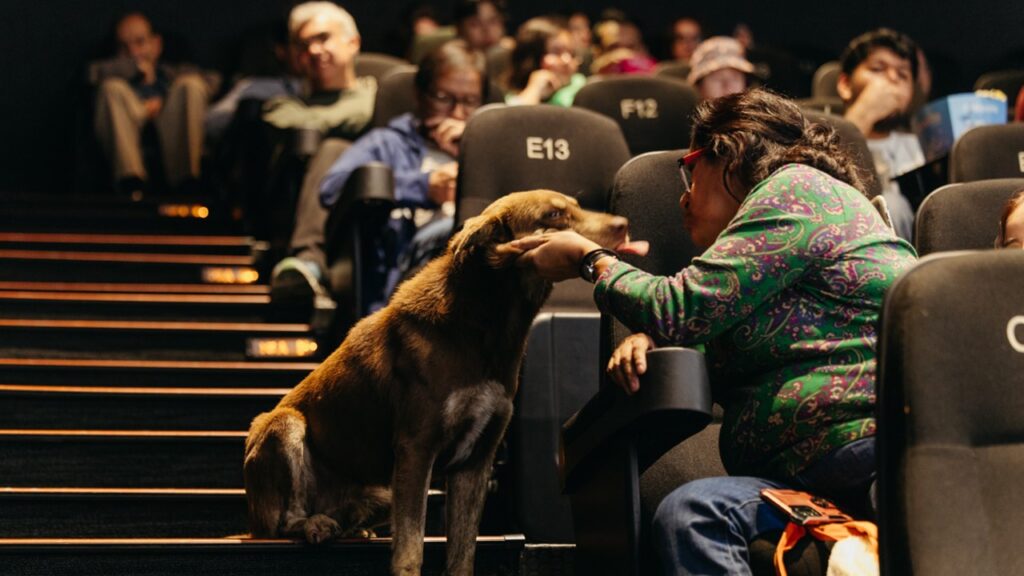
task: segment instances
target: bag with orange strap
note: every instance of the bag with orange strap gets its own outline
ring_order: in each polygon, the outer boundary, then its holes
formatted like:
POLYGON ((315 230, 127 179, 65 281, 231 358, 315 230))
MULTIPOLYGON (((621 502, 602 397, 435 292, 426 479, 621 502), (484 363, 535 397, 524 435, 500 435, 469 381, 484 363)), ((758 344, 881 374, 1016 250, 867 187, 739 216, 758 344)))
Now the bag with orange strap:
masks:
POLYGON ((763 489, 761 493, 762 498, 784 512, 790 520, 778 543, 774 557, 774 564, 777 576, 787 576, 783 560, 785 552, 793 548, 799 540, 807 535, 825 542, 835 542, 829 557, 827 576, 875 576, 879 575, 877 526, 873 522, 855 520, 840 510, 830 501, 803 491, 780 489, 763 489))

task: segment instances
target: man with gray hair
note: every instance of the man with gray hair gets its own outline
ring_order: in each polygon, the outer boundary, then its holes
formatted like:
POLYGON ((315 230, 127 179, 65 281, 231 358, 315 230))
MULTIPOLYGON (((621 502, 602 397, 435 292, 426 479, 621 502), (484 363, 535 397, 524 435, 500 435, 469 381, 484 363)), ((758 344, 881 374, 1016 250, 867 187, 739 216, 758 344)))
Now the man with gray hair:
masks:
POLYGON ((290 47, 307 86, 303 96, 281 96, 268 101, 264 108, 264 120, 276 128, 298 128, 318 130, 321 134, 353 139, 363 132, 371 120, 376 89, 374 78, 357 78, 355 74, 354 59, 360 48, 361 40, 355 22, 349 13, 334 3, 325 0, 298 4, 290 13, 288 24, 290 47))

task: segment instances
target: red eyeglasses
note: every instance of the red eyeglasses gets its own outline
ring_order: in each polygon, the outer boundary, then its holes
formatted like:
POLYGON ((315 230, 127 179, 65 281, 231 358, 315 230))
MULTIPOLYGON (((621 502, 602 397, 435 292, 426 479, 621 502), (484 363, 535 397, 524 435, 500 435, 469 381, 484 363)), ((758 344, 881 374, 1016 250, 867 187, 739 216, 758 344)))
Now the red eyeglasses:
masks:
MULTIPOLYGON (((690 167, 700 158, 705 154, 706 148, 698 148, 681 157, 677 162, 680 170, 680 175, 683 185, 683 195, 690 193, 692 186, 692 177, 690 173, 690 167)), ((723 187, 728 195, 739 204, 742 204, 743 199, 734 194, 729 185, 727 172, 723 170, 722 177, 723 187)))
POLYGON ((678 164, 681 178, 683 185, 683 194, 689 193, 692 186, 692 177, 690 173, 690 168, 705 152, 705 148, 699 148, 691 151, 678 159, 678 164))

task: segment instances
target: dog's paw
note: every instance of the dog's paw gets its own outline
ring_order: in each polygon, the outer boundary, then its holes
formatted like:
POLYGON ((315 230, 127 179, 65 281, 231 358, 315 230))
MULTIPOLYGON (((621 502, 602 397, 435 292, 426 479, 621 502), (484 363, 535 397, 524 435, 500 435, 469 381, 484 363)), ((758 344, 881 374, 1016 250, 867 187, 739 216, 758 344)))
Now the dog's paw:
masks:
POLYGON ((317 514, 307 519, 304 525, 304 531, 307 542, 314 544, 319 544, 328 540, 336 537, 341 531, 339 524, 333 519, 325 515, 317 514))
POLYGON ((371 529, 365 528, 357 528, 348 532, 344 537, 359 539, 368 539, 376 537, 376 533, 371 529))

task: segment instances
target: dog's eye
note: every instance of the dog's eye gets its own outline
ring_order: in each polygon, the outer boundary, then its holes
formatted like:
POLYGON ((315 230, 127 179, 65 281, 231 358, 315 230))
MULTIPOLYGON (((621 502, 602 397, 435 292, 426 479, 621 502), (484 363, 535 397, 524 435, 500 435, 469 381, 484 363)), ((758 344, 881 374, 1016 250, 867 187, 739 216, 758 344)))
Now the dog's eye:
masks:
POLYGON ((564 214, 562 210, 554 210, 547 212, 544 216, 544 220, 556 220, 562 218, 563 214, 564 214))

